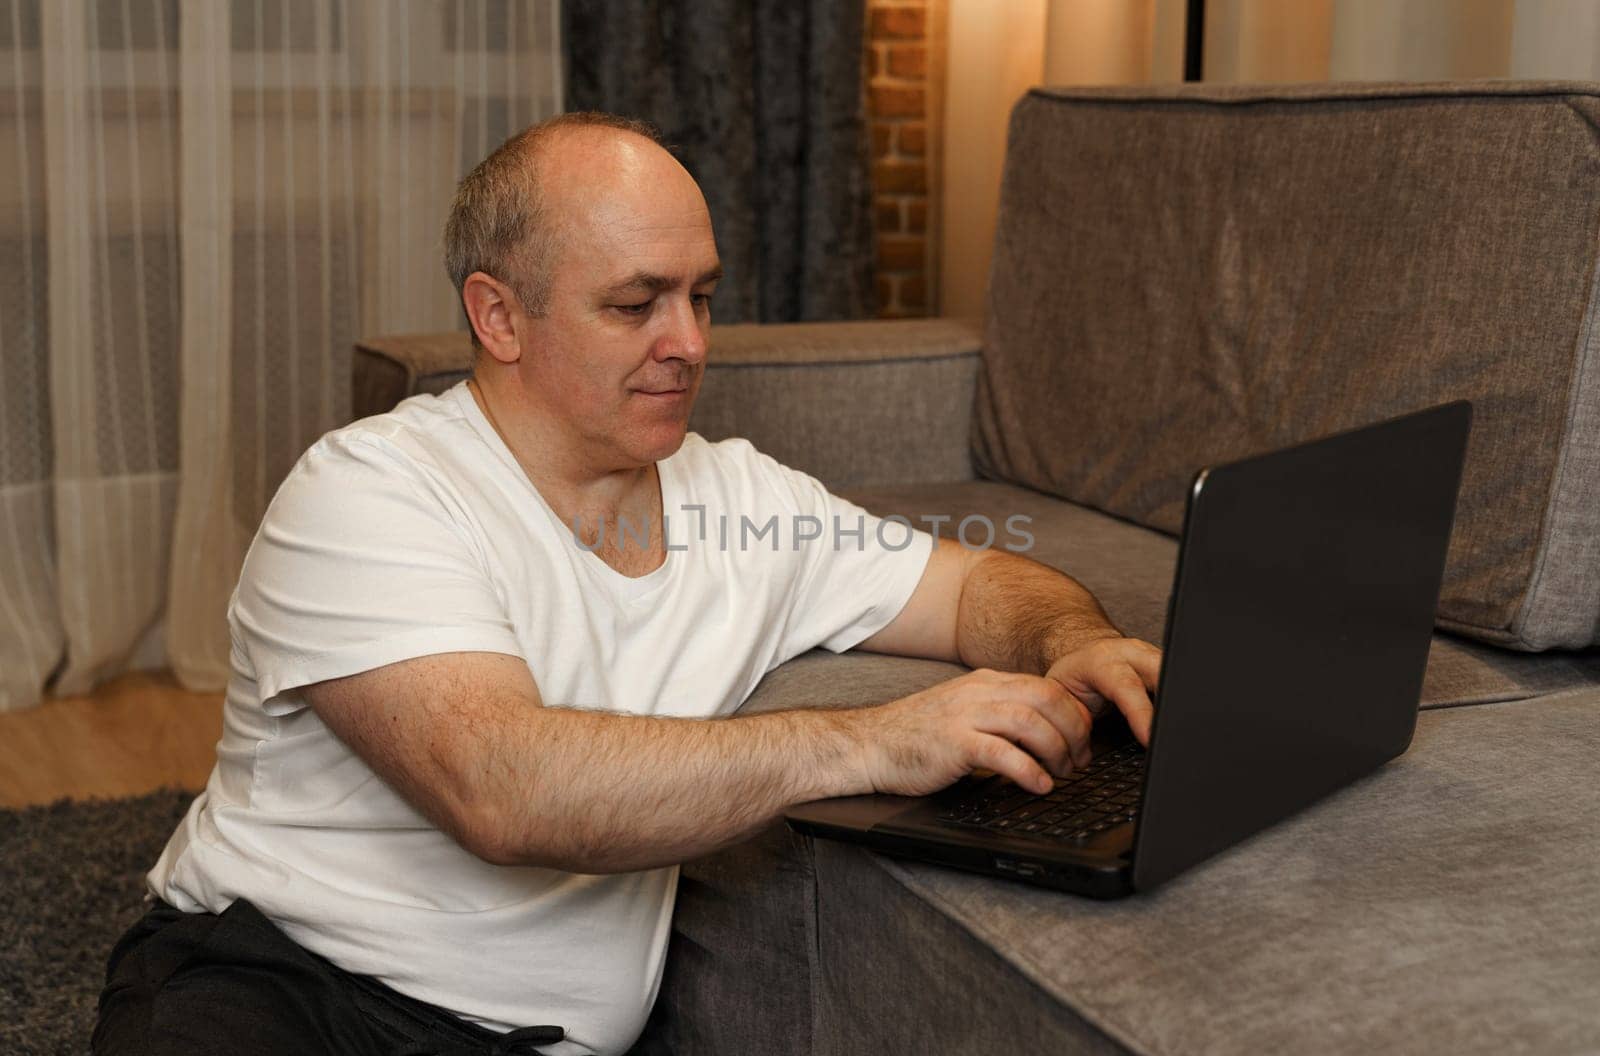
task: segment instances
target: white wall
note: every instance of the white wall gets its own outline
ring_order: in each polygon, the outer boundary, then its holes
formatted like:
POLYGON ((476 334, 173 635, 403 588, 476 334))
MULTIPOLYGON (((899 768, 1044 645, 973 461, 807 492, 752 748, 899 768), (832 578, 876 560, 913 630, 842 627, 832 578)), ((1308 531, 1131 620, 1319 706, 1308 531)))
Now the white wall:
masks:
POLYGON ((1514 0, 1335 0, 1328 77, 1332 80, 1399 80, 1422 81, 1502 77, 1509 71, 1514 0))
POLYGON ((1029 87, 1038 84, 1133 84, 1182 79, 1185 0, 948 0, 948 41, 943 140, 940 306, 943 315, 980 317, 984 308, 1010 109, 1029 87))
POLYGON ((949 0, 947 69, 942 190, 940 303, 942 315, 977 317, 983 313, 995 223, 1008 116, 1012 106, 1030 86, 1040 83, 1043 76, 1046 0, 949 0))
POLYGON ((1592 0, 1520 0, 1515 6, 1510 59, 1510 77, 1521 79, 1600 79, 1600 4, 1592 0))

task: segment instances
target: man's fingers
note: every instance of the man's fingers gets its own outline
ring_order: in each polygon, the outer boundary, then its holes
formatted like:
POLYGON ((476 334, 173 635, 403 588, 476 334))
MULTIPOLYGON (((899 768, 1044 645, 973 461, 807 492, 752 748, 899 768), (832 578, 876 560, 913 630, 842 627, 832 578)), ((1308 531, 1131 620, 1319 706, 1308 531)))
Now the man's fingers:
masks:
POLYGON ((1052 713, 1068 724, 1073 731, 1067 742, 1072 746, 1074 766, 1078 769, 1086 769, 1092 760, 1091 737, 1094 714, 1073 694, 1061 690, 1062 701, 1052 713))
POLYGON ((1162 657, 1161 651, 1154 646, 1144 642, 1137 642, 1138 646, 1127 659, 1139 675, 1145 687, 1150 693, 1154 693, 1158 687, 1162 657))
POLYGON ((1075 755, 1068 735, 1028 703, 1013 700, 1006 703, 992 704, 986 708, 978 726, 982 732, 1002 736, 1026 749, 1044 768, 1059 775, 1064 775, 1071 766, 1075 755))
POLYGON ((1089 691, 1072 693, 1093 719, 1100 719, 1112 705, 1111 701, 1097 692, 1089 691))
POLYGON ((1153 701, 1159 685, 1163 654, 1159 648, 1147 642, 1139 641, 1129 661, 1139 677, 1145 692, 1130 701, 1133 711, 1119 701, 1119 707, 1127 717, 1131 727, 1141 744, 1148 747, 1153 717, 1153 701), (1136 713, 1141 717, 1135 720, 1136 713))
POLYGON ((1028 685, 1034 694, 1031 701, 1041 715, 1058 730, 1069 749, 1071 763, 1076 768, 1086 767, 1091 759, 1090 740, 1093 716, 1084 703, 1054 680, 1046 678, 1030 679, 1028 685))
POLYGON ((1146 683, 1139 672, 1130 664, 1111 676, 1109 685, 1102 688, 1115 703, 1127 721, 1131 730, 1141 745, 1148 747, 1150 730, 1153 719, 1153 707, 1146 683))
POLYGON ((1049 775, 1032 756, 1001 736, 979 733, 979 739, 972 750, 970 762, 972 766, 992 771, 1011 780, 1020 787, 1042 795, 1052 790, 1053 782, 1049 775))
POLYGON ((1098 642, 1063 662, 1054 672, 1067 690, 1079 697, 1095 718, 1099 718, 1114 704, 1127 720, 1132 731, 1141 744, 1148 746, 1153 716, 1152 699, 1159 683, 1162 654, 1153 644, 1136 639, 1122 639, 1098 642))

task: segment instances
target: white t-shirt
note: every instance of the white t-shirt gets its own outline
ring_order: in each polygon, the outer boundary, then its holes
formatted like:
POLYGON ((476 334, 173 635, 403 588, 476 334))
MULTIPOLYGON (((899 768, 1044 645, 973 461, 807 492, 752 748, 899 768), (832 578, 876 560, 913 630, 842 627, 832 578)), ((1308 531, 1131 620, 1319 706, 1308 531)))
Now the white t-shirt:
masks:
POLYGON ((427 654, 488 650, 525 658, 546 704, 635 714, 705 718, 733 713, 768 670, 817 645, 842 652, 888 624, 908 600, 932 550, 931 537, 892 520, 880 521, 736 439, 712 444, 694 434, 658 465, 670 552, 659 570, 628 579, 581 546, 539 495, 462 384, 440 396, 424 396, 324 436, 302 456, 274 498, 250 550, 229 608, 232 668, 216 769, 149 876, 151 891, 182 910, 220 912, 235 898, 247 897, 297 942, 344 968, 499 1031, 543 1022, 565 1027, 569 1038, 549 1053, 622 1053, 636 1040, 660 985, 678 872, 676 867, 602 876, 485 864, 428 822, 338 739, 305 703, 299 687, 427 654))

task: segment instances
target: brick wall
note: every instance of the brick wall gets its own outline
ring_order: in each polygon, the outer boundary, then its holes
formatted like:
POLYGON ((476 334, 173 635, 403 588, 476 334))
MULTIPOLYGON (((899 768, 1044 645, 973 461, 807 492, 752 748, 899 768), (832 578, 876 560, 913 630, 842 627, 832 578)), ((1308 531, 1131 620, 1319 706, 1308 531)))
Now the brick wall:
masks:
POLYGON ((868 111, 872 143, 874 199, 877 230, 879 316, 887 318, 930 315, 935 311, 930 235, 930 204, 934 183, 929 115, 934 112, 931 86, 930 9, 925 0, 868 0, 868 37, 866 50, 868 111))

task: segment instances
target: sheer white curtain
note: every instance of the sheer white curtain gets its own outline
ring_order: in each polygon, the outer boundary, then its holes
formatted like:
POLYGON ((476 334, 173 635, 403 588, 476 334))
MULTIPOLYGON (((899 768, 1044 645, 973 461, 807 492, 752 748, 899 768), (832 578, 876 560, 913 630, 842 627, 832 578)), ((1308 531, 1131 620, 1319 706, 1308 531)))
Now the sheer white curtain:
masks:
POLYGON ((245 549, 276 486, 309 441, 348 419, 349 347, 358 334, 451 329, 461 324, 441 261, 440 232, 454 181, 506 136, 561 109, 557 0, 0 0, 0 495, 0 710, 31 705, 47 693, 77 693, 128 667, 171 666, 190 687, 221 687, 229 669, 225 608, 245 549))

